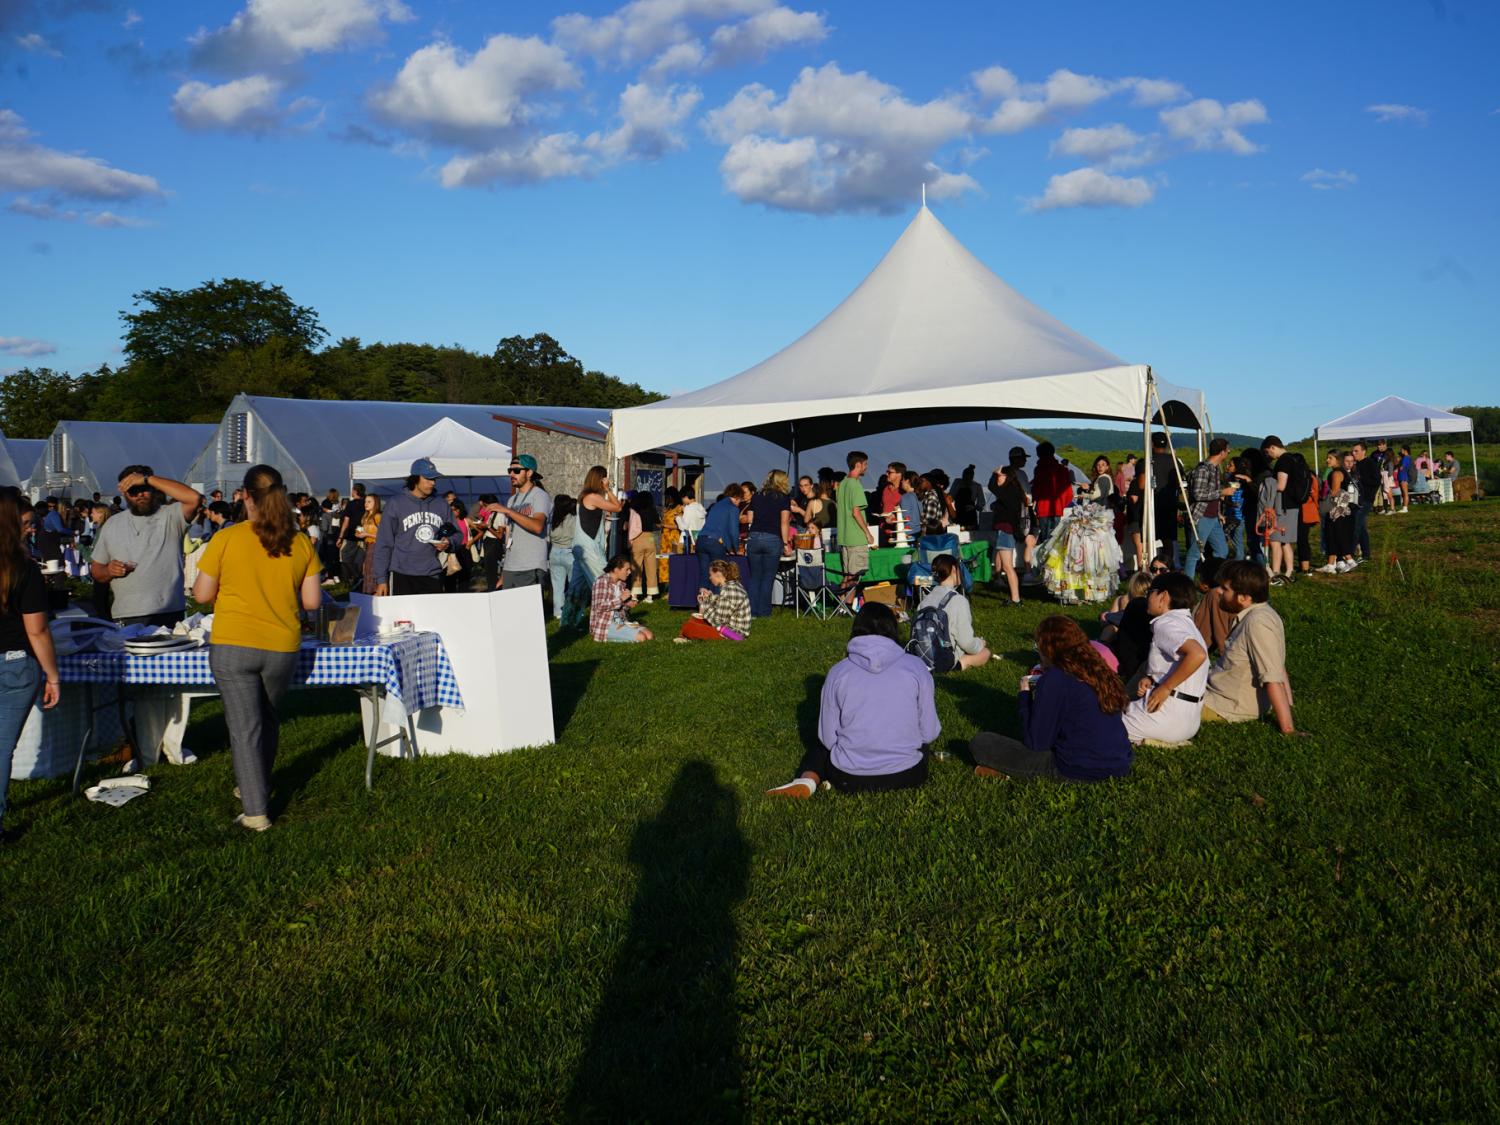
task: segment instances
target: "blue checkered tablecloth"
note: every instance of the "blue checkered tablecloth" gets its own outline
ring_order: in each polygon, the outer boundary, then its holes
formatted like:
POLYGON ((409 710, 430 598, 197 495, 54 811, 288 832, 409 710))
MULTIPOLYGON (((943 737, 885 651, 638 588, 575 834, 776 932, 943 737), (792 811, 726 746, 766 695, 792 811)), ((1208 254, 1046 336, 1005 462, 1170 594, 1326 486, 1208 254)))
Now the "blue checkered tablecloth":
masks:
MULTIPOLYGON (((408 715, 433 706, 463 708, 463 700, 447 654, 437 633, 423 632, 386 642, 302 648, 292 687, 381 684, 388 700, 398 703, 408 715)), ((58 657, 60 677, 64 683, 113 683, 194 686, 213 686, 208 645, 198 648, 145 656, 120 653, 85 652, 58 657)))

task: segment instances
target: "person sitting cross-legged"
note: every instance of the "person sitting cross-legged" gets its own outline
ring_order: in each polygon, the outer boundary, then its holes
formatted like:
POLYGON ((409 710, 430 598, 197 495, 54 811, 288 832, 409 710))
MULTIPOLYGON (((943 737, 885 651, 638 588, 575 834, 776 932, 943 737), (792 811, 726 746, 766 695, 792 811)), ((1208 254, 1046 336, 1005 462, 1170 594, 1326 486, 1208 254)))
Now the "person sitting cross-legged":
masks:
POLYGON ((1036 643, 1041 659, 1041 672, 1021 678, 1019 700, 1022 740, 989 731, 976 734, 969 745, 977 776, 1091 781, 1123 776, 1130 770, 1134 754, 1121 717, 1127 702, 1119 677, 1113 673, 1075 620, 1058 614, 1044 618, 1037 628, 1036 643))
POLYGON ((993 657, 985 638, 974 633, 972 608, 962 589, 962 565, 953 554, 938 554, 931 563, 933 584, 918 606, 917 615, 930 608, 940 608, 946 616, 949 646, 953 658, 951 664, 938 670, 962 670, 987 663, 993 657))
POLYGON ((1204 721, 1248 722, 1259 718, 1270 711, 1281 734, 1294 735, 1305 733, 1296 729, 1292 714, 1293 696, 1285 664, 1286 653, 1283 621, 1268 602, 1268 576, 1261 567, 1233 559, 1220 567, 1218 594, 1226 611, 1235 615, 1235 622, 1219 657, 1210 670, 1205 691, 1202 716, 1204 721))
POLYGON ((698 597, 699 610, 685 621, 675 643, 683 643, 692 640, 743 640, 748 636, 751 626, 751 607, 747 591, 741 583, 737 563, 722 559, 711 563, 708 574, 709 588, 700 589, 698 597))
POLYGON ((631 643, 644 642, 653 639, 653 633, 643 625, 630 620, 625 612, 636 603, 625 587, 633 567, 632 556, 620 553, 609 560, 603 572, 593 585, 589 621, 591 638, 597 642, 631 643))
POLYGON ((1151 620, 1152 642, 1148 652, 1146 673, 1139 681, 1137 696, 1123 713, 1126 732, 1132 742, 1185 743, 1197 733, 1201 721, 1202 699, 1208 675, 1208 659, 1204 638, 1193 620, 1194 582, 1184 573, 1168 573, 1153 579, 1146 599, 1151 620))
POLYGON ((817 744, 804 755, 796 779, 769 791, 767 795, 791 798, 811 798, 822 781, 845 793, 897 790, 921 786, 928 777, 927 747, 942 731, 935 707, 933 677, 920 659, 902 650, 894 611, 880 603, 868 603, 856 614, 845 658, 831 668, 821 691, 817 744))

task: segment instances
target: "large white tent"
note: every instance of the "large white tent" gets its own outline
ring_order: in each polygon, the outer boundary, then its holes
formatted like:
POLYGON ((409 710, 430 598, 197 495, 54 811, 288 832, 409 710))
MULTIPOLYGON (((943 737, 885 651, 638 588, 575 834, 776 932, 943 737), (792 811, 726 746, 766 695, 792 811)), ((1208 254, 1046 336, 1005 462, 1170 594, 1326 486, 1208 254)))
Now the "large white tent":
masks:
POLYGON ((354 462, 349 467, 349 479, 388 480, 406 478, 413 461, 425 457, 430 458, 445 480, 465 479, 476 482, 479 491, 499 491, 511 459, 511 447, 471 430, 448 417, 444 417, 420 432, 389 448, 354 462))
POLYGON ((1432 433, 1469 433, 1471 440, 1471 466, 1477 476, 1477 447, 1474 440, 1472 419, 1434 406, 1419 404, 1397 396, 1388 396, 1357 410, 1318 426, 1314 432, 1314 461, 1316 465, 1318 442, 1370 439, 1423 435, 1427 437, 1430 457, 1432 453, 1432 433))
POLYGON ((0 485, 23 485, 30 473, 31 465, 26 466, 24 470, 17 466, 11 455, 9 442, 0 431, 0 485))
POLYGON ((24 489, 48 445, 46 439, 28 439, 6 438, 4 444, 17 474, 14 482, 24 489))
POLYGON ((58 422, 28 480, 28 491, 34 496, 57 494, 78 497, 98 492, 107 497, 115 494, 119 470, 130 464, 146 464, 162 476, 199 484, 189 477, 189 471, 218 430, 213 424, 163 423, 139 423, 67 420, 58 422))
POLYGON ((1129 420, 1146 428, 1156 419, 1183 428, 1203 429, 1204 404, 1201 392, 1156 380, 1149 366, 1126 363, 1029 302, 967 251, 924 205, 880 263, 843 302, 803 336, 763 362, 711 386, 651 404, 615 411, 612 430, 614 456, 730 430, 748 432, 794 451, 914 426, 1013 417, 1081 417, 1129 420))

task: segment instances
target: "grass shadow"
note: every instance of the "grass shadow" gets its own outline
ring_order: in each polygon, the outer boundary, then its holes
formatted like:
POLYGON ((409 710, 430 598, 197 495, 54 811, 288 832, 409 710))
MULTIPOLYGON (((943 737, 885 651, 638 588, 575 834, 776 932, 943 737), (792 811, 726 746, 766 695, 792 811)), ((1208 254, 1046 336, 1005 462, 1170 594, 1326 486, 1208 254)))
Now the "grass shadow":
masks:
POLYGON ((798 702, 795 714, 799 736, 804 751, 815 749, 819 745, 818 736, 821 691, 826 678, 826 674, 809 674, 804 679, 804 691, 802 699, 798 702))
POLYGON ((591 680, 601 662, 598 658, 563 663, 553 662, 549 668, 554 719, 554 740, 561 740, 570 721, 586 694, 591 680))
MULTIPOLYGON (((315 776, 336 757, 350 749, 352 739, 347 735, 330 737, 317 746, 299 753, 280 768, 273 771, 271 782, 270 816, 274 819, 282 815, 292 800, 304 790, 315 776)), ((353 740, 362 754, 365 748, 356 733, 353 740)))
POLYGON ((680 767, 658 815, 636 827, 629 858, 641 869, 627 933, 598 1006, 589 1040, 574 1075, 566 1109, 571 1120, 688 1121, 738 1119, 742 1113, 735 974, 736 928, 732 913, 746 892, 751 852, 738 827, 738 802, 732 790, 719 783, 712 765, 695 759, 680 767))

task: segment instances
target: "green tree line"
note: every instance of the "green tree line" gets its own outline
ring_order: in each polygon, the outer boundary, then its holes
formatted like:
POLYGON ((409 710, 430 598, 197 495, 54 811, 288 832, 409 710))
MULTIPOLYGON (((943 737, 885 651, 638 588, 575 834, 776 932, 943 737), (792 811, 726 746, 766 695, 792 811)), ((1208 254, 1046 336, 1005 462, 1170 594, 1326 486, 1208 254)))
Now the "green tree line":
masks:
POLYGON ((62 419, 168 422, 217 422, 236 392, 291 398, 573 406, 607 409, 642 404, 663 397, 583 365, 548 334, 505 337, 488 356, 457 346, 403 343, 366 344, 352 336, 331 343, 315 311, 292 301, 280 286, 240 279, 212 280, 191 290, 155 289, 133 294, 133 308, 124 311, 123 363, 77 374, 40 367, 25 367, 0 382, 0 429, 11 438, 45 438, 62 419))

